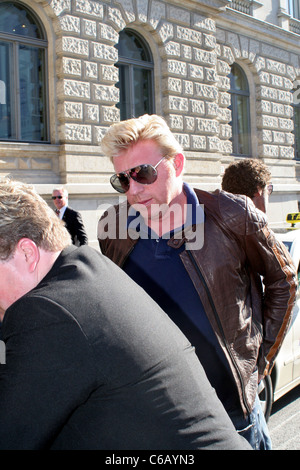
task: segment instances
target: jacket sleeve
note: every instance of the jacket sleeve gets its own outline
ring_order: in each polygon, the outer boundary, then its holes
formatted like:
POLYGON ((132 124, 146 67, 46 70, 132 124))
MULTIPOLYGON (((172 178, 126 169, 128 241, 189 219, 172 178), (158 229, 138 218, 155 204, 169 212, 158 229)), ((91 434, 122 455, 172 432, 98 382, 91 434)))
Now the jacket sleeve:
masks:
POLYGON ((73 228, 75 237, 77 237, 78 244, 81 246, 83 245, 87 245, 88 243, 88 238, 83 222, 81 214, 78 212, 76 212, 73 223, 74 227, 73 228))
POLYGON ((243 202, 244 208, 244 224, 237 224, 236 229, 237 235, 240 239, 244 247, 247 262, 249 266, 250 272, 260 275, 264 286, 264 293, 262 303, 262 314, 261 318, 263 339, 261 346, 259 360, 258 364, 259 374, 264 375, 270 373, 289 326, 296 295, 297 285, 297 271, 289 254, 286 248, 276 237, 272 230, 269 228, 266 217, 261 211, 257 210, 252 202, 249 198, 244 198, 243 202), (243 231, 245 235, 241 237, 243 231))
POLYGON ((60 318, 57 314, 58 305, 46 299, 37 297, 33 299, 22 299, 15 303, 5 314, 4 321, 5 325, 6 365, 0 365, 0 449, 19 450, 49 448, 74 410, 86 401, 91 392, 94 379, 93 359, 87 342, 77 323, 66 316, 60 318))
POLYGON ((265 227, 254 236, 246 237, 246 245, 251 265, 253 270, 257 269, 263 280, 264 291, 262 317, 263 321, 263 342, 261 348, 261 357, 264 358, 264 364, 261 365, 259 372, 263 374, 267 374, 271 372, 276 357, 278 353, 288 329, 295 300, 297 287, 297 272, 292 260, 286 248, 276 237, 267 224, 265 227), (253 256, 253 245, 257 246, 256 255, 253 256))

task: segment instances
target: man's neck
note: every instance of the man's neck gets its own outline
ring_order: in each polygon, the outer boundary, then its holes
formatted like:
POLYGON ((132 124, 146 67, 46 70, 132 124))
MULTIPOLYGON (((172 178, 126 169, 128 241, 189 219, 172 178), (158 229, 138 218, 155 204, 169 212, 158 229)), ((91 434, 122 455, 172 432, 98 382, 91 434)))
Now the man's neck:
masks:
POLYGON ((176 197, 175 197, 169 205, 165 205, 160 213, 157 217, 150 218, 145 222, 151 229, 161 237, 161 236, 183 226, 185 222, 186 218, 186 214, 187 208, 186 209, 187 200, 186 196, 183 191, 176 197))
POLYGON ((4 317, 5 311, 1 309, 0 310, 0 322, 2 322, 4 317))

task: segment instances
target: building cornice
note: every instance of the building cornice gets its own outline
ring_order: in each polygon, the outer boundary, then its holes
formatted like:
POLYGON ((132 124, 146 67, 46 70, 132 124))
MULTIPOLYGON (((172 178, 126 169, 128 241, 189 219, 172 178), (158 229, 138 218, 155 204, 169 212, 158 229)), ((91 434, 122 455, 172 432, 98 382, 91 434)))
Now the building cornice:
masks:
POLYGON ((217 21, 217 27, 228 29, 232 28, 235 33, 239 33, 248 37, 266 42, 270 42, 272 45, 282 49, 288 47, 289 52, 293 52, 298 55, 299 53, 299 35, 290 31, 288 31, 278 26, 235 10, 228 8, 224 11, 219 13, 217 21))

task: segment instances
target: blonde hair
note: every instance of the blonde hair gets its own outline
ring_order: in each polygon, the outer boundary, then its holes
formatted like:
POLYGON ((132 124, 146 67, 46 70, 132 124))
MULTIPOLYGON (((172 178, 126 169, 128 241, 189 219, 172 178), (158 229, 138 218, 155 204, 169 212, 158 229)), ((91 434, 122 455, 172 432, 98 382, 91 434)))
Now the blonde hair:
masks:
POLYGON ((133 145, 142 140, 152 140, 157 144, 161 151, 162 156, 169 156, 171 157, 183 152, 182 148, 171 131, 166 122, 163 118, 157 115, 150 115, 146 114, 138 118, 134 118, 119 122, 111 126, 101 141, 101 148, 105 155, 111 158, 116 157, 122 152, 127 150, 133 145))
POLYGON ((68 191, 64 186, 61 186, 53 188, 52 193, 55 191, 62 191, 65 197, 68 197, 68 191))
POLYGON ((31 185, 5 178, 0 180, 0 260, 7 260, 14 253, 16 246, 20 239, 24 238, 28 238, 35 242, 38 247, 51 252, 60 251, 71 244, 71 238, 66 228, 54 212, 31 185))

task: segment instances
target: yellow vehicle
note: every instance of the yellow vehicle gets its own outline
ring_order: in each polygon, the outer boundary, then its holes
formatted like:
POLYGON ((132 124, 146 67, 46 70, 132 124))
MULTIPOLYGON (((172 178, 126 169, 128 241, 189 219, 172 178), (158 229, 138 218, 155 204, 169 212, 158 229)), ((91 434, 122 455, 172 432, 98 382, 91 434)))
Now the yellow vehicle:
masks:
POLYGON ((286 222, 291 223, 291 228, 294 228, 295 226, 295 224, 300 223, 300 212, 295 212, 297 213, 288 213, 286 218, 286 222))

